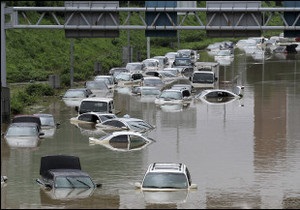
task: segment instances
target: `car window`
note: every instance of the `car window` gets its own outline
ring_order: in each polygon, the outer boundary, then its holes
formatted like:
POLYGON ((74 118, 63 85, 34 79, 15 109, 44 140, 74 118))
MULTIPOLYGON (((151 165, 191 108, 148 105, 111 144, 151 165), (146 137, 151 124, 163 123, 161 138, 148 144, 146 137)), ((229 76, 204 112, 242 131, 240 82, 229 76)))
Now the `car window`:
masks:
POLYGON ((31 126, 12 126, 11 128, 10 126, 7 132, 7 136, 21 136, 19 135, 26 136, 36 136, 38 135, 38 131, 37 127, 31 126))
POLYGON ((103 122, 103 125, 108 125, 120 128, 124 126, 127 127, 124 123, 117 120, 109 120, 111 121, 107 121, 103 122))
POLYGON ((128 143, 128 136, 126 135, 120 135, 113 137, 110 141, 110 143, 118 142, 119 143, 128 143))
POLYGON ((165 172, 161 173, 156 172, 154 173, 148 172, 150 173, 147 173, 143 181, 142 187, 145 188, 170 188, 183 189, 187 189, 189 185, 186 177, 185 174, 181 173, 169 173, 165 172))
POLYGON ((54 120, 54 118, 49 116, 50 117, 45 116, 44 118, 44 116, 40 116, 41 124, 43 126, 54 126, 55 125, 54 120))
POLYGON ((112 115, 103 115, 99 116, 99 117, 101 121, 102 122, 107 121, 105 120, 116 118, 116 116, 112 115))
POLYGON ((78 117, 78 120, 89 122, 92 122, 96 123, 97 119, 98 121, 99 119, 96 115, 87 113, 88 114, 83 114, 78 117))
POLYGON ((147 143, 144 138, 143 138, 139 136, 133 135, 128 136, 130 137, 130 149, 140 148, 141 147, 147 143))
POLYGON ((191 185, 192 181, 190 173, 187 167, 186 170, 186 174, 188 179, 189 185, 191 185))
POLYGON ((83 113, 91 111, 96 112, 107 112, 108 108, 107 110, 107 104, 106 102, 92 101, 82 101, 81 104, 80 108, 80 112, 83 113))

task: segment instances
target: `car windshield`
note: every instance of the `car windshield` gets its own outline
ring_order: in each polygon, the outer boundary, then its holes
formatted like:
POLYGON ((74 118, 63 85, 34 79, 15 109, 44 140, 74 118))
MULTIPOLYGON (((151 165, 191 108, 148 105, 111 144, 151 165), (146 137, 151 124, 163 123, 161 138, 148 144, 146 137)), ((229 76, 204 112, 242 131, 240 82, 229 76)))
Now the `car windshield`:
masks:
POLYGON ((146 67, 157 67, 158 65, 158 63, 154 61, 145 61, 144 64, 146 67))
POLYGON ((9 136, 36 136, 38 135, 38 131, 37 127, 29 126, 31 127, 27 126, 28 127, 24 126, 14 126, 9 128, 6 135, 9 136))
POLYGON ((144 79, 144 85, 147 86, 152 86, 163 85, 163 83, 161 79, 144 79))
POLYGON ((195 83, 195 82, 200 83, 213 83, 214 81, 214 75, 212 74, 200 73, 196 73, 198 74, 194 74, 192 82, 195 83))
POLYGON ((95 186, 93 182, 90 177, 86 176, 57 176, 55 180, 55 188, 92 188, 95 186))
POLYGON ((103 80, 100 80, 96 81, 87 81, 86 83, 86 87, 90 89, 104 90, 108 90, 109 89, 106 82, 104 80, 102 81, 103 80))
POLYGON ((116 78, 115 76, 116 80, 121 81, 119 80, 124 81, 130 81, 131 79, 131 74, 129 73, 121 73, 117 75, 116 74, 116 78))
POLYGON ((126 69, 131 70, 129 71, 142 70, 143 68, 143 64, 141 63, 129 63, 126 65, 126 69))
POLYGON ((97 112, 107 112, 108 110, 108 104, 105 102, 88 101, 83 101, 81 102, 80 111, 81 113, 90 112, 90 111, 97 112))
POLYGON ((54 126, 55 125, 54 120, 54 118, 50 116, 49 117, 45 116, 40 116, 41 124, 43 126, 54 126))
POLYGON ((159 98, 167 99, 171 99, 180 100, 182 99, 182 94, 180 92, 174 91, 166 91, 162 92, 159 98))
POLYGON ((145 96, 148 95, 146 96, 154 95, 158 95, 162 92, 160 90, 156 89, 142 89, 141 91, 141 95, 145 96))
POLYGON ((176 67, 177 66, 188 66, 192 64, 190 63, 192 63, 190 59, 175 59, 174 63, 176 67))
POLYGON ((143 121, 128 121, 127 123, 130 128, 131 129, 137 131, 143 131, 148 130, 154 128, 151 125, 143 121))
POLYGON ((167 172, 159 173, 153 173, 149 172, 145 177, 142 186, 144 188, 157 188, 161 189, 165 188, 182 189, 187 189, 189 185, 188 186, 188 181, 186 177, 183 173, 165 173, 167 172))

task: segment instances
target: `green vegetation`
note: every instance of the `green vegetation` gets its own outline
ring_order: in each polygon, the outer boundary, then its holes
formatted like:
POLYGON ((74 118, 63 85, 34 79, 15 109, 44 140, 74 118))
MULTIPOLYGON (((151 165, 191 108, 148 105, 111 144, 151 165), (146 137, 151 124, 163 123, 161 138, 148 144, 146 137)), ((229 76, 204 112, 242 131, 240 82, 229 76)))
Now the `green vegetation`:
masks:
MULTIPOLYGON (((6 32, 6 50, 7 61, 6 65, 7 73, 7 83, 25 82, 34 81, 47 81, 50 75, 59 75, 62 88, 68 88, 70 85, 71 53, 71 43, 72 39, 66 38, 64 30, 48 29, 8 29, 6 32)), ((92 78, 95 74, 94 69, 95 63, 101 63, 102 68, 101 73, 106 75, 111 67, 126 66, 122 61, 122 48, 128 46, 128 31, 122 30, 118 38, 74 38, 74 50, 73 54, 74 60, 74 82, 81 82, 92 78)), ((209 44, 222 40, 236 41, 240 39, 239 37, 233 38, 207 38, 205 30, 184 30, 178 31, 180 39, 180 48, 189 48, 201 51, 205 49, 209 44)), ((28 94, 27 89, 19 91, 12 91, 12 100, 11 107, 13 113, 22 112, 22 107, 34 104, 39 96, 49 94, 49 89, 45 88, 41 91, 36 91, 34 85, 31 83, 29 90, 34 90, 34 95, 28 94)), ((133 49, 133 61, 141 61, 147 58, 147 42, 144 31, 140 30, 130 30, 130 45, 133 49)), ((151 37, 151 57, 155 55, 163 55, 168 52, 178 50, 178 37, 165 38, 157 37, 151 37)), ((8 1, 6 6, 63 6, 63 1, 8 1)), ((195 25, 199 24, 195 16, 189 15, 185 21, 185 25, 195 25)), ((39 16, 33 13, 30 17, 33 23, 37 22, 39 16)), ((130 1, 131 7, 140 6, 145 2, 134 2, 130 1)), ((132 24, 140 20, 137 14, 131 18, 132 24)), ((128 14, 120 14, 120 19, 124 21, 128 14)), ((200 7, 205 7, 205 2, 202 1, 198 3, 200 7)), ((120 1, 121 6, 126 7, 128 3, 120 1)), ((204 14, 200 19, 205 23, 204 14)), ((42 20, 50 23, 53 19, 42 20)), ((278 20, 274 19, 274 25, 278 20)), ((268 31, 268 37, 272 33, 268 31)), ((279 32, 273 32, 276 36, 279 32)))
POLYGON ((14 89, 14 92, 12 93, 11 102, 11 114, 19 114, 23 112, 27 106, 29 106, 33 105, 38 102, 41 102, 43 97, 48 96, 53 96, 55 95, 55 91, 47 84, 41 84, 43 83, 35 84, 34 83, 25 86, 22 88, 18 85, 19 89, 14 89))

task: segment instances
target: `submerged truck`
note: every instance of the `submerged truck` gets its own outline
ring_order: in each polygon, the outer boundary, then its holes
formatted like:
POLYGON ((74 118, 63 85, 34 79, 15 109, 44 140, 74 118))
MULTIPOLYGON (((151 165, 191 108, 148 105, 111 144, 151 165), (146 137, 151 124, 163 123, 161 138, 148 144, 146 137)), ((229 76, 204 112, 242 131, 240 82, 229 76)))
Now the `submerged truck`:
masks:
POLYGON ((190 80, 193 87, 193 89, 202 89, 219 88, 219 79, 218 81, 219 75, 219 63, 217 62, 196 62, 194 65, 194 70, 189 79, 190 80))

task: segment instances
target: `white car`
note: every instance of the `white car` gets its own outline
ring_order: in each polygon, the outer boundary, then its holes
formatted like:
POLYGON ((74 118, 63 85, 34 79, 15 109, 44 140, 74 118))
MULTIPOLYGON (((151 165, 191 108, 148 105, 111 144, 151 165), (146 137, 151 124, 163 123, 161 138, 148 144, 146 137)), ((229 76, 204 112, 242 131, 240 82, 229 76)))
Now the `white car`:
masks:
POLYGON ((156 127, 141 119, 135 118, 130 117, 129 115, 125 115, 124 117, 119 118, 115 118, 107 120, 102 123, 100 123, 96 124, 96 128, 98 128, 104 131, 110 132, 115 131, 120 131, 124 130, 140 132, 142 133, 147 132, 154 129, 156 127))
POLYGON ((70 118, 70 121, 71 123, 77 125, 75 124, 81 123, 92 124, 101 123, 109 119, 117 118, 117 116, 116 115, 112 113, 94 112, 86 112, 74 117, 70 118))
POLYGON ((200 99, 200 100, 209 104, 224 104, 243 97, 243 94, 244 86, 237 86, 232 90, 234 91, 230 91, 225 89, 206 89, 202 91, 197 95, 196 94, 195 99, 200 99))
POLYGON ((149 165, 147 170, 143 178, 142 182, 136 182, 135 187, 143 191, 173 191, 184 190, 197 189, 197 184, 193 184, 190 173, 186 165, 182 163, 166 163, 163 162, 159 163, 153 163, 149 165))
POLYGON ((112 150, 121 151, 127 151, 140 150, 144 148, 153 142, 154 142, 154 140, 141 134, 142 133, 131 131, 115 131, 117 132, 110 133, 106 135, 99 138, 91 137, 89 137, 89 143, 93 145, 96 144, 100 144, 112 150))
POLYGON ((184 88, 180 89, 167 89, 163 90, 159 96, 154 101, 156 105, 169 104, 187 104, 191 102, 192 98, 190 91, 187 89, 184 88))

